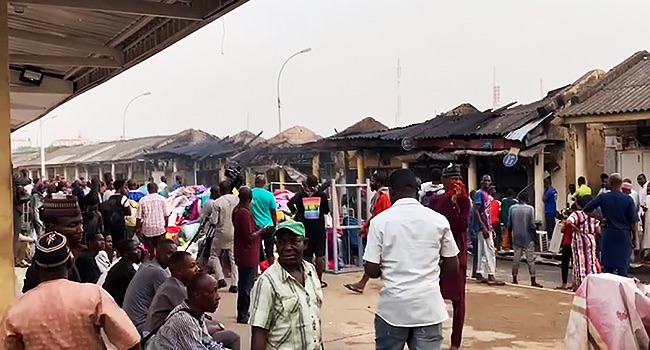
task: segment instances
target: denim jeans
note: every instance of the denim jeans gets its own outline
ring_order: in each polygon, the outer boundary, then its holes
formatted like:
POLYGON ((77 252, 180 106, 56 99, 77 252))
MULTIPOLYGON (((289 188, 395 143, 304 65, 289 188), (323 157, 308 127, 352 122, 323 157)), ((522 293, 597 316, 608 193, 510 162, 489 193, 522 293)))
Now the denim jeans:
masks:
POLYGON ((419 327, 396 327, 389 324, 376 314, 374 323, 375 323, 376 350, 403 350, 406 344, 409 350, 442 350, 442 325, 438 324, 429 326, 419 327))
POLYGON ((246 321, 248 320, 249 316, 250 301, 251 293, 257 273, 257 267, 246 267, 238 266, 237 268, 239 277, 238 284, 237 309, 237 320, 246 321))

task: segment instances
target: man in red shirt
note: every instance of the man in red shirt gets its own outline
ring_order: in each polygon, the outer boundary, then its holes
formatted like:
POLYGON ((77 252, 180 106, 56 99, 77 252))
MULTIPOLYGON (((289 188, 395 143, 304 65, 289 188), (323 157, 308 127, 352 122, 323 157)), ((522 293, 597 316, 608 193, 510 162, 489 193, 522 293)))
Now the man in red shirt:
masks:
POLYGON ((252 197, 252 193, 250 187, 241 187, 239 190, 239 203, 233 211, 234 239, 234 257, 239 275, 238 285, 237 308, 237 323, 248 324, 251 291, 257 274, 260 254, 261 240, 261 236, 267 232, 268 228, 262 228, 259 230, 255 230, 255 222, 250 207, 252 197))
MULTIPOLYGON (((371 201, 371 216, 365 223, 359 232, 359 236, 363 238, 363 244, 365 248, 368 229, 371 220, 376 216, 385 210, 391 207, 392 203, 389 194, 389 190, 387 186, 388 180, 385 176, 375 173, 371 179, 371 190, 376 191, 371 201)), ((369 279, 368 275, 364 273, 362 279, 358 282, 354 284, 346 284, 345 287, 351 291, 362 294, 369 279)))
POLYGON ((449 222, 451 231, 459 251, 458 258, 460 269, 454 272, 441 271, 440 278, 440 287, 443 298, 452 301, 453 311, 453 319, 451 339, 451 350, 460 349, 466 309, 465 296, 466 273, 468 260, 467 251, 468 244, 467 239, 470 212, 472 205, 462 182, 460 166, 456 165, 451 165, 442 170, 442 181, 445 193, 433 196, 429 204, 430 208, 446 217, 449 222))

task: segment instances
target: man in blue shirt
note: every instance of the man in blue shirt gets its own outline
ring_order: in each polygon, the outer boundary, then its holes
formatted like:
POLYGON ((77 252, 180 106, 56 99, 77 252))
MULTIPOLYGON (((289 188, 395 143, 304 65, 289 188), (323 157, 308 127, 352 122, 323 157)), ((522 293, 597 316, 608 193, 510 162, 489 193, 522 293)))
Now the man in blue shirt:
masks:
POLYGON ((584 210, 589 216, 601 221, 601 226, 604 227, 601 242, 601 259, 602 271, 605 273, 614 273, 621 276, 627 277, 633 245, 637 234, 637 224, 639 220, 633 199, 628 195, 622 192, 623 179, 619 174, 614 173, 609 176, 609 185, 611 192, 600 194, 585 206, 584 210), (600 208, 602 213, 602 218, 598 213, 594 212, 596 208, 600 208))
MULTIPOLYGON (((266 177, 261 174, 256 176, 255 181, 255 186, 252 190, 253 201, 251 205, 251 209, 255 222, 255 224, 258 228, 271 227, 275 228, 277 224, 277 203, 273 193, 265 188, 266 184, 266 177)), ((263 238, 264 247, 263 251, 266 260, 271 264, 274 262, 273 246, 274 242, 273 237, 271 234, 263 238)))
POLYGON ((551 180, 549 177, 544 180, 545 189, 545 193, 543 197, 544 208, 545 216, 545 225, 547 232, 547 236, 550 242, 555 228, 556 221, 555 220, 557 209, 557 197, 558 195, 556 189, 552 187, 551 180))

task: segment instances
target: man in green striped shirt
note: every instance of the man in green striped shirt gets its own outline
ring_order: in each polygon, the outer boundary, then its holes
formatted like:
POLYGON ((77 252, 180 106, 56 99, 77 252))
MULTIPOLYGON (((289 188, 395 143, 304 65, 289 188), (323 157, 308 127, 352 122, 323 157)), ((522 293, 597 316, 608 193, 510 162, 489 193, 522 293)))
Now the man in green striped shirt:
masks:
POLYGON ((270 266, 258 279, 252 292, 252 307, 249 323, 252 327, 251 350, 323 350, 321 329, 320 308, 322 304, 322 293, 320 281, 317 275, 315 267, 311 263, 303 261, 303 253, 306 247, 305 230, 301 222, 288 221, 280 224, 275 234, 276 246, 279 255, 277 263, 270 266))

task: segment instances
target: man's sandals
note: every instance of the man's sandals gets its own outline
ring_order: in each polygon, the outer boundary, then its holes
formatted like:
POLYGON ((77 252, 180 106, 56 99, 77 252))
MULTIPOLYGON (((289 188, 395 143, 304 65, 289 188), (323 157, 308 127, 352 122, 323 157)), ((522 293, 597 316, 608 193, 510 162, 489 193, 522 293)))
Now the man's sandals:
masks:
POLYGON ((353 284, 345 284, 344 287, 345 287, 349 290, 356 293, 361 294, 363 293, 363 289, 361 289, 357 287, 353 284))

